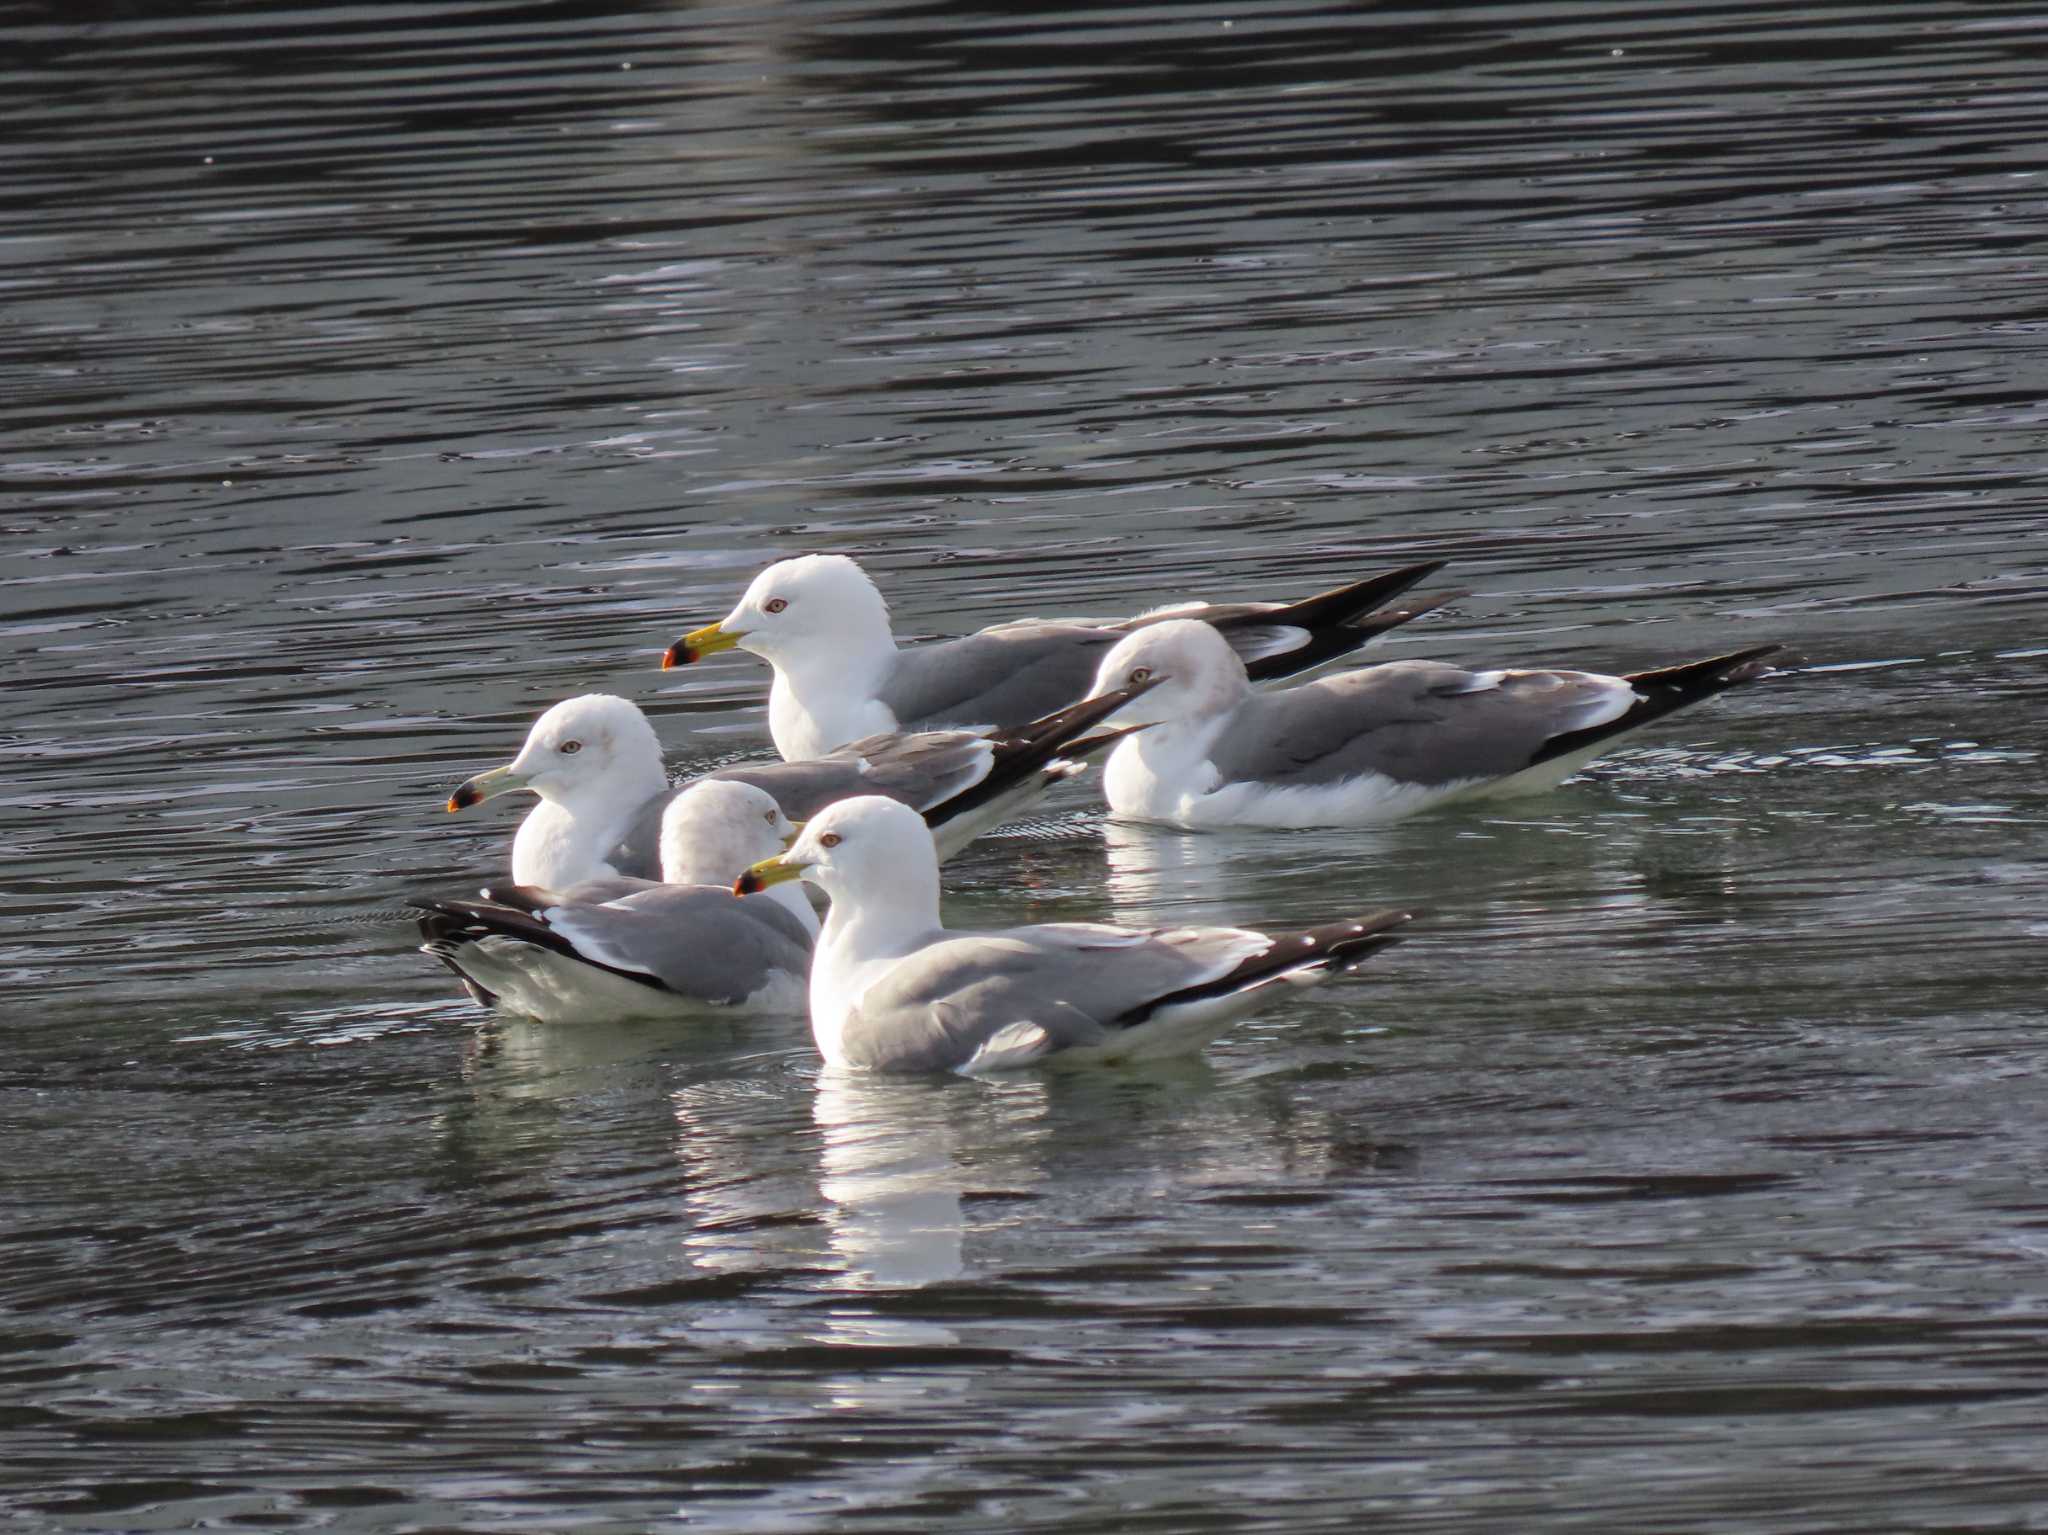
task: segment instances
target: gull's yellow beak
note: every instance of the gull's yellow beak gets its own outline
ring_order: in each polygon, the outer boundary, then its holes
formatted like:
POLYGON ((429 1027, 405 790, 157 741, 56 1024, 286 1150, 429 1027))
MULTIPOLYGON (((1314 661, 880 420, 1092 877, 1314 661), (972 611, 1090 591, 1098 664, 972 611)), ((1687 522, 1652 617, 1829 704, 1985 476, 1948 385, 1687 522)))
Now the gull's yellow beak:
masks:
POLYGON ((797 880, 808 865, 788 862, 784 857, 779 856, 757 862, 748 867, 736 880, 733 887, 735 895, 742 896, 758 893, 773 885, 797 880))
POLYGON ((663 655, 662 669, 693 663, 708 655, 735 648, 742 635, 725 630, 719 623, 714 623, 690 632, 670 645, 663 655))
POLYGON ((446 808, 450 812, 457 812, 500 794, 529 787, 528 776, 508 766, 491 770, 473 777, 458 786, 447 802, 446 808))
POLYGON ((798 821, 791 823, 791 830, 783 840, 783 846, 786 852, 791 847, 801 835, 805 827, 805 822, 798 821))

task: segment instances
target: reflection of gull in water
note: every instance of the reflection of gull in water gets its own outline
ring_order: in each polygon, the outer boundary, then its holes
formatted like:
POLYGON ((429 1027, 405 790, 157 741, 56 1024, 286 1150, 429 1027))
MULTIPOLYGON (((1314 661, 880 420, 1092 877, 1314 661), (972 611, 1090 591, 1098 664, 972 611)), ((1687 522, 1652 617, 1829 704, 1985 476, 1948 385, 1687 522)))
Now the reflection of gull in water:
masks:
POLYGON ((829 1265, 816 1211, 816 1180, 804 1143, 811 1132, 803 1106, 804 1086, 798 1067, 812 1059, 808 1048, 750 1062, 759 1069, 695 1083, 671 1093, 676 1159, 684 1174, 682 1198, 690 1223, 681 1243, 683 1262, 698 1272, 728 1274, 823 1268, 829 1265))
MULTIPOLYGON (((1043 1090, 1028 1082, 971 1092, 954 1083, 865 1077, 830 1071, 821 1074, 806 1106, 793 1055, 756 1058, 756 1069, 673 1091, 676 1157, 686 1173, 684 1198, 693 1222, 683 1247, 691 1267, 721 1272, 793 1267, 828 1270, 839 1288, 907 1288, 955 1278, 966 1269, 966 1154, 977 1190, 1017 1191, 1040 1182, 1033 1127, 1046 1108, 1043 1090)), ((1003 1220, 1012 1206, 997 1202, 982 1226, 1003 1220)))
POLYGON ((855 1288, 914 1286, 955 1278, 963 1271, 962 1175, 954 1159, 952 1128, 944 1111, 965 1106, 929 1082, 870 1082, 828 1068, 820 1077, 811 1107, 820 1134, 818 1191, 824 1200, 832 1250, 844 1265, 842 1283, 855 1288))
MULTIPOLYGON (((1011 1220, 1037 1219, 1035 1203, 972 1206, 969 1192, 1020 1192, 1044 1180, 1039 1154, 1047 1096, 1043 1082, 1029 1080, 998 1087, 925 1079, 891 1079, 829 1068, 819 1075, 811 1114, 819 1133, 817 1187, 839 1288, 856 1291, 910 1289, 956 1280, 972 1271, 971 1239, 1011 1220)), ((825 1381, 833 1405, 843 1410, 955 1411, 975 1381, 973 1372, 854 1368, 825 1381)), ((956 1348, 967 1339, 941 1322, 845 1306, 821 1312, 813 1340, 836 1350, 956 1348)))
POLYGON ((461 1072, 465 1095, 445 1104, 434 1121, 452 1159, 500 1174, 538 1160, 548 1164, 562 1148, 576 1147, 571 1160, 643 1159, 668 1142, 667 1110, 678 1079, 759 1069, 743 1063, 765 1061, 767 1070, 789 1075, 791 1062, 808 1064, 812 1050, 800 1024, 775 1025, 768 1040, 758 1023, 751 1034, 696 1023, 600 1022, 568 1030, 520 1017, 493 1019, 463 1041, 461 1072))
POLYGON ((855 1288, 923 1285, 957 1277, 971 1266, 965 1243, 972 1229, 988 1229, 1022 1217, 1031 1201, 995 1203, 971 1217, 964 1202, 974 1194, 1023 1195, 1045 1181, 1039 1151, 1049 1099, 1045 1082, 1028 1078, 970 1089, 945 1080, 888 1078, 829 1068, 819 1075, 811 1115, 820 1133, 818 1186, 832 1250, 844 1263, 842 1283, 855 1288))
POLYGON ((1108 892, 1120 917, 1133 922, 1163 919, 1168 908, 1191 905, 1213 899, 1217 891, 1232 888, 1221 878, 1231 860, 1234 839, 1226 837, 1197 837, 1143 823, 1109 819, 1101 824, 1109 870, 1108 892))
POLYGON ((1210 920, 1212 916, 1239 908, 1247 895, 1273 879, 1277 853, 1285 859, 1291 884, 1301 884, 1295 876, 1327 862, 1344 875, 1331 883, 1335 889, 1358 889, 1365 900, 1383 899, 1385 892, 1356 876, 1359 870, 1371 871, 1382 863, 1401 830, 1346 829, 1338 833, 1231 829, 1199 836, 1144 823, 1111 819, 1101 824, 1108 869, 1107 889, 1119 920, 1133 925, 1210 920))

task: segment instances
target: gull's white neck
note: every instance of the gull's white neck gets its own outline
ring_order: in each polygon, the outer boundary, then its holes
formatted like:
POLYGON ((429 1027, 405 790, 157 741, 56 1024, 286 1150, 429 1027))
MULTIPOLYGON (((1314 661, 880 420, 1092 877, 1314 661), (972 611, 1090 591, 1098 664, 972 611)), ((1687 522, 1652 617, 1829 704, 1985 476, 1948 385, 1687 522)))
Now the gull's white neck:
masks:
POLYGON ((593 785, 569 799, 543 798, 523 820, 515 836, 512 857, 513 882, 559 890, 583 880, 617 874, 607 858, 643 805, 666 788, 665 774, 658 762, 645 770, 622 776, 618 785, 593 785))
POLYGON ((787 761, 813 760, 861 736, 897 729, 896 717, 877 698, 897 655, 894 641, 885 624, 879 631, 870 630, 838 636, 805 649, 802 654, 768 656, 775 673, 769 700, 769 728, 779 754, 787 761))
POLYGON ((1228 710, 1157 724, 1126 738, 1116 746, 1103 770, 1103 791, 1111 810, 1118 815, 1147 820, 1186 821, 1189 802, 1212 789, 1219 775, 1208 762, 1209 751, 1229 720, 1228 710))
POLYGON ((939 920, 939 884, 936 860, 907 858, 893 871, 889 890, 869 893, 843 889, 834 892, 814 957, 810 981, 810 1009, 814 1035, 821 1056, 830 1065, 846 1065, 843 1036, 848 1015, 869 985, 905 956, 945 936, 939 920))

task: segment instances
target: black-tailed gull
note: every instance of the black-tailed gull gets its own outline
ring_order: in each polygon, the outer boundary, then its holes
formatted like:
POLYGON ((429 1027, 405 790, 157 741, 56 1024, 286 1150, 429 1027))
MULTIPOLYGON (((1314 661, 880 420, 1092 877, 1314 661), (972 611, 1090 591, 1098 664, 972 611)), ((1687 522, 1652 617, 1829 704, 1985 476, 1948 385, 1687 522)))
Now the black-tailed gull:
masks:
POLYGON ((1436 662, 1404 661, 1353 670, 1283 690, 1255 692, 1232 648, 1206 623, 1174 620, 1128 636, 1102 660, 1097 686, 1106 689, 1155 682, 1152 690, 1117 713, 1116 722, 1148 725, 1119 741, 1103 771, 1104 792, 1115 815, 1191 828, 1243 825, 1294 827, 1368 824, 1396 819, 1454 798, 1539 792, 1554 787, 1625 735, 1675 710, 1766 674, 1776 644, 1631 676, 1545 670, 1471 670, 1436 662))
MULTIPOLYGON (((504 793, 525 789, 541 797, 514 835, 511 865, 513 881, 559 889, 589 879, 615 875, 652 879, 658 872, 658 836, 662 810, 680 789, 670 787, 655 731, 635 704, 613 695, 591 694, 560 702, 539 716, 513 763, 476 775, 458 787, 447 803, 454 812, 504 793)), ((1129 690, 1082 702, 1012 731, 888 733, 857 741, 815 762, 742 764, 704 775, 707 779, 747 781, 773 794, 791 820, 803 820, 833 800, 873 792, 900 800, 925 814, 943 859, 1083 767, 1086 756, 1114 737, 1083 741, 1090 728, 1131 696, 1129 690)))
POLYGON ((1257 680, 1289 675, 1321 664, 1449 599, 1446 595, 1372 612, 1444 565, 1438 560, 1391 571, 1292 603, 1181 604, 1111 623, 1026 620, 994 626, 964 638, 898 648, 881 593, 857 563, 841 555, 809 555, 778 562, 759 573, 728 617, 676 640, 664 655, 664 669, 738 646, 764 657, 774 669, 768 718, 776 748, 788 760, 818 757, 849 741, 878 732, 949 726, 996 728, 1016 726, 1087 696, 1102 656, 1129 631, 1171 616, 1198 615, 1227 635, 1257 680))
POLYGON ((735 892, 755 892, 798 877, 822 887, 832 900, 812 968, 809 999, 814 1037, 827 1064, 881 1071, 974 1073, 1050 1063, 1114 1063, 1198 1051, 1281 984, 1310 985, 1350 968, 1389 943, 1411 914, 1389 911, 1280 935, 1227 927, 1144 931, 1082 923, 1047 924, 980 933, 951 933, 940 924, 938 864, 916 813, 888 799, 861 797, 836 803, 809 822, 787 853, 755 863, 735 885, 735 892))
POLYGON ((696 784, 667 803, 660 830, 662 882, 606 876, 556 891, 524 883, 487 888, 480 900, 417 900, 423 949, 457 972, 476 1001, 500 1010, 553 1022, 688 1015, 712 1006, 751 1012, 801 1011, 817 918, 799 892, 772 891, 735 902, 729 884, 747 866, 793 839, 796 831, 767 792, 738 782, 696 784))

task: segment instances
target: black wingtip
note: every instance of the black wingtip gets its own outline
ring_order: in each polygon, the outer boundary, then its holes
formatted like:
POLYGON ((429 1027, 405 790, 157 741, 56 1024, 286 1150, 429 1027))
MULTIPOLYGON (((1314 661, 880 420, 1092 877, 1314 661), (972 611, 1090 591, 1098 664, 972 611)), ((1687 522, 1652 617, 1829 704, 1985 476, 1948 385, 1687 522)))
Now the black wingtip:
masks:
POLYGON ((1247 661, 1247 673, 1253 681, 1268 681, 1306 671, 1359 648, 1381 633, 1420 616, 1466 592, 1451 592, 1395 603, 1408 589, 1442 570, 1450 561, 1434 560, 1401 567, 1276 608, 1241 615, 1216 625, 1226 631, 1235 626, 1277 626, 1303 630, 1309 638, 1295 648, 1247 661))
POLYGON ((992 738, 1000 748, 1012 742, 1021 747, 1050 741, 1057 745, 1073 739, 1167 679, 1157 676, 1141 683, 1132 684, 1083 700, 1011 730, 997 732, 992 738))
POLYGON ((1332 968, 1350 968, 1372 954, 1401 941, 1406 935, 1401 930, 1423 914, 1414 910, 1387 910, 1357 917, 1347 922, 1326 925, 1309 931, 1302 936, 1317 940, 1326 949, 1332 968))
POLYGON ((1471 589, 1460 588, 1420 595, 1377 609, 1345 626, 1362 632, 1359 643, 1416 620, 1449 604, 1472 595, 1471 589))
MULTIPOLYGON (((487 938, 507 938, 549 950, 584 964, 658 990, 665 989, 653 975, 611 966, 581 953, 573 942, 553 930, 542 916, 488 898, 480 900, 410 898, 406 904, 422 912, 418 926, 426 949, 471 984, 454 957, 460 946, 487 938)), ((531 891, 537 887, 506 887, 515 892, 531 891)))
POLYGON ((1258 621, 1265 624, 1283 624, 1315 632, 1334 625, 1354 623, 1359 617, 1392 601, 1413 587, 1447 567, 1449 560, 1434 560, 1396 568, 1316 594, 1258 615, 1258 621))
POLYGON ((1389 909, 1289 933, 1271 935, 1269 946, 1213 980, 1153 999, 1115 1020, 1124 1028, 1144 1021, 1163 1008, 1243 991, 1304 970, 1350 971, 1372 954, 1401 940, 1401 930, 1418 915, 1415 911, 1389 909))
POLYGON ((1166 679, 1156 678, 1086 699, 1014 729, 996 732, 989 737, 995 753, 986 776, 960 793, 926 808, 922 813, 929 827, 936 829, 1002 795, 1057 757, 1084 758, 1125 733, 1117 730, 1084 742, 1079 739, 1113 713, 1166 679))
POLYGON ((1783 653, 1784 647, 1774 642, 1711 658, 1624 676, 1640 697, 1622 716, 1605 723, 1551 737, 1531 758, 1531 767, 1572 754, 1639 729, 1671 713, 1772 673, 1768 658, 1783 653))
POLYGON ((1782 644, 1770 643, 1715 657, 1627 675, 1625 679, 1638 689, 1673 690, 1688 696, 1704 697, 1765 675, 1773 669, 1766 659, 1786 652, 1782 644))

